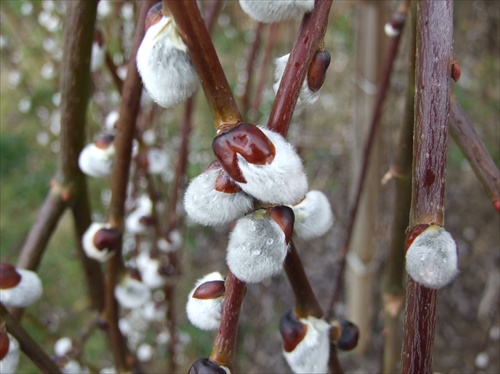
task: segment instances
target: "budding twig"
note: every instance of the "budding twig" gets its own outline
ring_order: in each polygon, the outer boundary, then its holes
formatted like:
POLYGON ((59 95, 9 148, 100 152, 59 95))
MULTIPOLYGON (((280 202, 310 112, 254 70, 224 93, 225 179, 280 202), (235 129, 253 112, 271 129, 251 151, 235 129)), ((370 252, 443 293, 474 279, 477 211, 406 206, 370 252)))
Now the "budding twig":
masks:
POLYGON ((298 35, 294 44, 279 87, 268 122, 268 127, 286 137, 295 106, 297 102, 301 87, 314 54, 323 44, 323 39, 327 29, 329 13, 333 0, 323 0, 315 2, 314 10, 304 16, 299 31, 298 35))
MULTIPOLYGON (((131 55, 128 64, 128 73, 123 85, 122 100, 119 112, 119 118, 116 125, 116 134, 114 142, 115 148, 115 156, 112 175, 112 195, 109 210, 109 222, 112 227, 123 230, 124 223, 125 204, 131 160, 132 142, 134 137, 136 120, 139 112, 142 89, 142 84, 136 66, 136 54, 145 32, 145 18, 150 7, 157 2, 151 0, 142 2, 136 27, 131 55)), ((108 261, 107 270, 107 278, 105 290, 106 305, 105 314, 108 331, 108 338, 117 371, 129 371, 130 364, 127 360, 127 347, 118 326, 118 306, 114 294, 115 286, 123 268, 120 243, 114 256, 108 261)))
MULTIPOLYGON (((417 28, 419 32, 417 37, 416 94, 411 206, 410 217, 410 227, 420 224, 433 224, 444 225, 444 208, 447 143, 451 69, 453 61, 453 2, 449 0, 436 2, 427 0, 417 2, 417 28)), ((404 339, 402 353, 402 373, 432 373, 432 352, 435 330, 437 298, 437 291, 421 286, 408 276, 407 276, 404 339)))
POLYGON ((233 128, 241 122, 242 118, 221 65, 207 29, 202 19, 197 5, 195 1, 188 1, 184 0, 172 1, 163 0, 163 7, 169 9, 175 21, 184 42, 187 46, 194 66, 198 75, 203 90, 214 119, 215 129, 224 131, 233 128))
POLYGON ((469 162, 496 210, 500 213, 500 172, 496 165, 476 133, 469 119, 459 104, 453 96, 451 99, 450 134, 469 162))

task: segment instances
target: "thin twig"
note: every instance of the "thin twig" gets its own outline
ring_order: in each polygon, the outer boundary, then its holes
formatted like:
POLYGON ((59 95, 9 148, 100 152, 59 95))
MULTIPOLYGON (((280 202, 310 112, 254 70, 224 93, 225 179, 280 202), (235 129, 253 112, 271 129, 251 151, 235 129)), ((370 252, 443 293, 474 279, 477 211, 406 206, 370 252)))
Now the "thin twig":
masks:
POLYGON ((203 90, 214 119, 214 125, 217 130, 225 131, 234 127, 242 122, 242 118, 221 65, 207 29, 203 21, 197 5, 195 1, 171 1, 163 0, 163 7, 169 9, 176 22, 179 32, 190 52, 191 59, 198 75, 203 90))
POLYGON ((33 339, 17 320, 10 314, 2 303, 0 303, 0 322, 4 321, 7 330, 19 343, 21 349, 26 355, 43 373, 54 374, 62 373, 59 368, 33 339))
MULTIPOLYGON (((431 224, 444 225, 444 209, 448 122, 450 106, 450 88, 451 68, 453 60, 453 0, 440 1, 422 0, 417 3, 417 31, 416 95, 412 183, 412 196, 410 216, 410 227, 420 224, 431 224)), ((419 285, 411 277, 407 275, 406 299, 402 356, 402 373, 432 373, 432 352, 435 332, 437 297, 438 292, 419 285)))
MULTIPOLYGON (((142 90, 142 83, 136 67, 136 54, 145 32, 145 19, 148 11, 155 1, 149 0, 141 3, 139 14, 137 21, 132 50, 128 64, 128 73, 123 85, 122 100, 119 112, 119 118, 116 125, 116 134, 114 142, 115 150, 111 189, 112 195, 109 210, 109 222, 111 226, 123 230, 124 225, 125 203, 127 195, 128 180, 131 161, 132 146, 135 130, 135 126, 140 107, 140 101, 142 90)), ((128 354, 125 340, 118 327, 119 309, 113 293, 119 277, 123 270, 122 249, 120 244, 107 264, 107 276, 105 290, 105 318, 107 323, 108 339, 114 359, 115 367, 118 372, 130 370, 130 360, 126 360, 128 354)))
POLYGON ((474 172, 481 183, 487 195, 490 199, 495 209, 500 213, 500 172, 498 168, 476 133, 469 119, 456 99, 451 97, 450 134, 469 162, 474 172))
MULTIPOLYGON (((415 11, 411 11, 410 44, 408 69, 408 81, 405 111, 398 144, 398 153, 393 165, 391 165, 391 171, 394 175, 395 185, 395 202, 390 246, 384 270, 383 285, 383 298, 385 318, 384 327, 384 341, 382 367, 382 372, 386 373, 397 372, 401 346, 400 317, 401 311, 404 301, 404 256, 403 245, 405 238, 405 232, 408 225, 408 219, 411 200, 411 179, 413 136, 414 108, 415 87, 416 19, 415 11)), ((413 10, 417 10, 414 5, 413 10)))
POLYGON ((327 30, 329 13, 333 0, 316 0, 314 10, 304 16, 299 31, 298 35, 294 44, 279 87, 268 122, 268 127, 284 136, 287 134, 295 106, 310 63, 315 53, 323 44, 324 36, 327 30))

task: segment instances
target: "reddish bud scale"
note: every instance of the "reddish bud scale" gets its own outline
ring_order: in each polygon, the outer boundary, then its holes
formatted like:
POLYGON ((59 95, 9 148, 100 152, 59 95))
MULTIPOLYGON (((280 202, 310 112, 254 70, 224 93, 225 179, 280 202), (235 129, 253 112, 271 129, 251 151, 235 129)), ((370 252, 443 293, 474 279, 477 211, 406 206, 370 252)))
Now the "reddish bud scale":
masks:
POLYGON ((209 281, 202 284, 197 288, 193 294, 193 298, 200 299, 217 299, 225 294, 225 281, 209 281))
POLYGON ((226 370, 225 370, 217 364, 207 358, 201 358, 196 361, 189 369, 188 374, 227 374, 226 370))
POLYGON ((218 135, 214 138, 212 146, 215 155, 220 164, 230 177, 236 181, 244 184, 246 181, 241 171, 238 166, 237 154, 240 154, 248 163, 259 165, 263 165, 271 163, 274 158, 276 151, 274 145, 258 127, 247 123, 241 123, 232 129, 218 135))
POLYGON ((299 321, 294 314, 292 310, 290 310, 284 314, 280 321, 280 332, 282 337, 283 343, 283 347, 286 352, 290 352, 294 350, 297 345, 303 340, 307 332, 307 326, 299 321))
POLYGON ((96 139, 94 143, 97 148, 102 149, 106 149, 113 143, 114 139, 114 135, 110 134, 105 134, 96 139))
POLYGON ((393 28, 399 32, 401 31, 403 27, 406 20, 406 13, 400 12, 401 11, 396 11, 392 16, 390 23, 393 28))
POLYGON ((94 41, 102 48, 104 45, 104 37, 102 32, 98 29, 96 29, 94 35, 94 41))
POLYGON ((0 262, 0 289, 7 289, 15 287, 21 280, 21 275, 17 272, 15 267, 11 264, 0 262))
POLYGON ((458 63, 458 62, 454 61, 451 67, 451 78, 457 83, 461 75, 461 69, 458 63))
POLYGON ((429 224, 417 224, 417 225, 410 229, 407 234, 405 241, 404 248, 405 254, 415 239, 424 231, 429 227, 429 224))
POLYGON ((115 228, 103 228, 96 232, 94 236, 93 242, 97 249, 102 250, 106 249, 111 251, 117 248, 121 241, 122 234, 120 230, 115 228))
POLYGON ((5 329, 5 327, 3 327, 0 331, 0 361, 4 359, 4 358, 7 354, 9 350, 10 342, 10 340, 7 333, 5 329))
POLYGON ((294 225, 295 216, 292 208, 285 206, 279 206, 272 208, 269 212, 270 217, 278 224, 283 231, 285 235, 285 242, 289 243, 292 238, 294 225))
POLYGON ((308 86, 311 91, 316 92, 321 88, 326 78, 326 72, 330 64, 331 60, 330 54, 326 51, 317 51, 314 56, 308 68, 307 79, 308 86))
POLYGON ((340 337, 336 343, 338 348, 342 350, 347 351, 354 349, 357 345, 359 337, 359 330, 357 326, 351 322, 346 320, 340 320, 339 323, 342 331, 340 337))
POLYGON ((162 3, 160 2, 151 7, 147 14, 145 21, 145 30, 146 30, 151 26, 155 24, 161 19, 163 15, 162 8, 162 3))
POLYGON ((221 170, 215 182, 215 190, 221 192, 227 193, 230 194, 240 192, 242 191, 241 187, 235 183, 235 181, 227 174, 225 170, 221 170))

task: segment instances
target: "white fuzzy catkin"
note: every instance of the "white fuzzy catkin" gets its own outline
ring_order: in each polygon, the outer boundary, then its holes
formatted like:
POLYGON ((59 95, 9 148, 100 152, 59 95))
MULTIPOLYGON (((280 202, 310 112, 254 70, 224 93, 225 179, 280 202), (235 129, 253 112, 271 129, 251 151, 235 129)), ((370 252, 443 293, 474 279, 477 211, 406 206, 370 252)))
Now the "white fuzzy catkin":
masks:
POLYGON ((159 273, 161 267, 161 263, 159 259, 151 258, 148 252, 143 251, 137 256, 136 261, 137 268, 141 275, 142 282, 151 289, 156 289, 165 285, 167 281, 167 278, 159 273))
POLYGON ((85 146, 81 152, 78 159, 78 164, 83 173, 91 177, 100 178, 106 177, 110 175, 112 171, 114 156, 114 147, 112 143, 105 149, 97 147, 94 143, 92 143, 85 146))
POLYGON ((19 308, 23 308, 32 304, 41 297, 43 293, 43 289, 41 281, 37 274, 34 272, 29 270, 16 268, 16 272, 21 276, 19 283, 13 287, 9 288, 0 289, 0 301, 7 306, 19 308))
POLYGON ((307 325, 307 331, 302 341, 290 352, 283 351, 284 356, 288 364, 294 373, 314 374, 315 373, 327 373, 330 348, 329 331, 331 326, 325 321, 311 316, 309 316, 299 321, 307 325))
POLYGON ((164 150, 157 148, 149 148, 147 154, 148 165, 147 169, 150 174, 157 175, 163 173, 167 168, 169 163, 169 159, 168 155, 164 150))
POLYGON ((334 218, 329 201, 325 194, 320 191, 314 190, 310 190, 306 195, 304 199, 298 204, 291 206, 295 214, 294 229, 295 233, 302 239, 310 239, 322 236, 333 226, 334 218))
POLYGON ((104 64, 105 61, 106 49, 105 45, 100 46, 98 42, 94 41, 92 45, 91 59, 91 63, 90 68, 91 72, 95 72, 99 70, 104 64))
POLYGON ((107 223, 103 223, 93 222, 87 229, 84 234, 82 238, 82 246, 85 253, 87 257, 94 259, 100 262, 105 262, 114 255, 114 251, 107 248, 101 249, 103 250, 98 249, 94 243, 94 238, 97 232, 102 229, 106 229, 112 227, 107 223))
POLYGON ((20 355, 19 343, 12 335, 7 333, 9 341, 9 345, 7 353, 0 362, 0 373, 4 374, 16 373, 19 361, 20 355))
POLYGON ((172 17, 163 16, 159 22, 149 27, 138 50, 137 57, 137 67, 142 79, 144 86, 154 101, 159 105, 166 108, 171 107, 191 96, 197 88, 199 83, 197 76, 186 47, 179 35, 172 17))
POLYGON ((285 241, 285 235, 279 225, 265 213, 256 212, 239 219, 230 235, 227 251, 226 260, 229 268, 238 279, 250 283, 258 283, 282 271, 284 259, 285 259, 288 247, 285 241))
POLYGON ((137 280, 133 278, 126 274, 121 280, 119 284, 115 288, 114 295, 120 305, 124 308, 133 309, 138 308, 145 304, 151 297, 151 293, 149 287, 137 280))
POLYGON ((136 208, 128 214, 125 220, 125 227, 126 231, 130 233, 135 235, 142 234, 148 231, 150 227, 142 222, 143 217, 149 217, 152 213, 152 208, 153 204, 150 198, 145 195, 141 195, 136 202, 136 208))
POLYGON ((184 200, 184 205, 187 215, 193 220, 200 224, 211 226, 221 225, 229 223, 253 210, 254 202, 252 197, 243 192, 227 193, 215 190, 215 182, 222 168, 213 168, 205 171, 191 181, 185 193, 184 200))
POLYGON ((272 0, 239 0, 241 7, 245 13, 258 22, 269 23, 284 21, 302 17, 304 14, 312 11, 314 7, 314 0, 278 0, 280 1, 272 0))
POLYGON ((288 205, 297 203, 304 198, 308 188, 307 178, 303 168, 302 162, 293 146, 289 143, 279 134, 264 127, 258 126, 274 145, 276 152, 274 158, 270 164, 258 165, 247 162, 243 157, 238 154, 238 165, 247 183, 236 183, 241 187, 243 191, 261 201, 267 203, 279 205, 288 205))
MULTIPOLYGON (((310 89, 307 82, 307 75, 302 84, 299 95, 296 105, 295 112, 297 114, 301 112, 304 108, 315 103, 319 98, 321 90, 315 92, 310 89)), ((286 67, 290 54, 287 54, 276 59, 275 62, 276 67, 275 70, 275 79, 276 83, 272 86, 276 94, 277 93, 281 82, 282 77, 286 67)))
POLYGON ((67 337, 63 337, 59 339, 58 339, 54 345, 54 352, 56 356, 63 357, 71 352, 71 351, 74 347, 71 338, 67 337))
POLYGON ((439 289, 447 285, 455 278, 458 273, 458 260, 456 243, 450 234, 442 227, 435 225, 431 225, 416 237, 406 252, 406 269, 408 274, 418 283, 428 288, 435 289, 439 289))
POLYGON ((186 313, 189 320, 194 326, 202 330, 214 330, 218 329, 220 324, 223 304, 224 297, 223 296, 213 299, 198 299, 193 297, 193 295, 199 286, 206 282, 215 281, 223 281, 224 279, 220 273, 216 272, 209 273, 197 281, 192 291, 190 292, 186 306, 186 313))

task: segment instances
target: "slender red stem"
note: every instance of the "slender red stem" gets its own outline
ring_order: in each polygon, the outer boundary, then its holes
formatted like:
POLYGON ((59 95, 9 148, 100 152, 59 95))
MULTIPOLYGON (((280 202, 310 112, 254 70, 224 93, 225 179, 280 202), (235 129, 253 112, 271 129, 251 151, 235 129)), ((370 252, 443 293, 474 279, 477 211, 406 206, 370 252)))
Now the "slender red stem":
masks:
MULTIPOLYGON (((448 118, 450 107, 450 88, 451 68, 453 61, 453 0, 434 1, 430 0, 422 0, 417 3, 417 31, 416 94, 412 186, 412 196, 410 216, 410 227, 420 224, 436 224, 444 226, 444 204, 448 125, 448 118)), ((402 373, 432 373, 432 350, 434 341, 437 298, 437 290, 428 289, 418 284, 408 275, 406 290, 406 299, 402 356, 402 373)))

